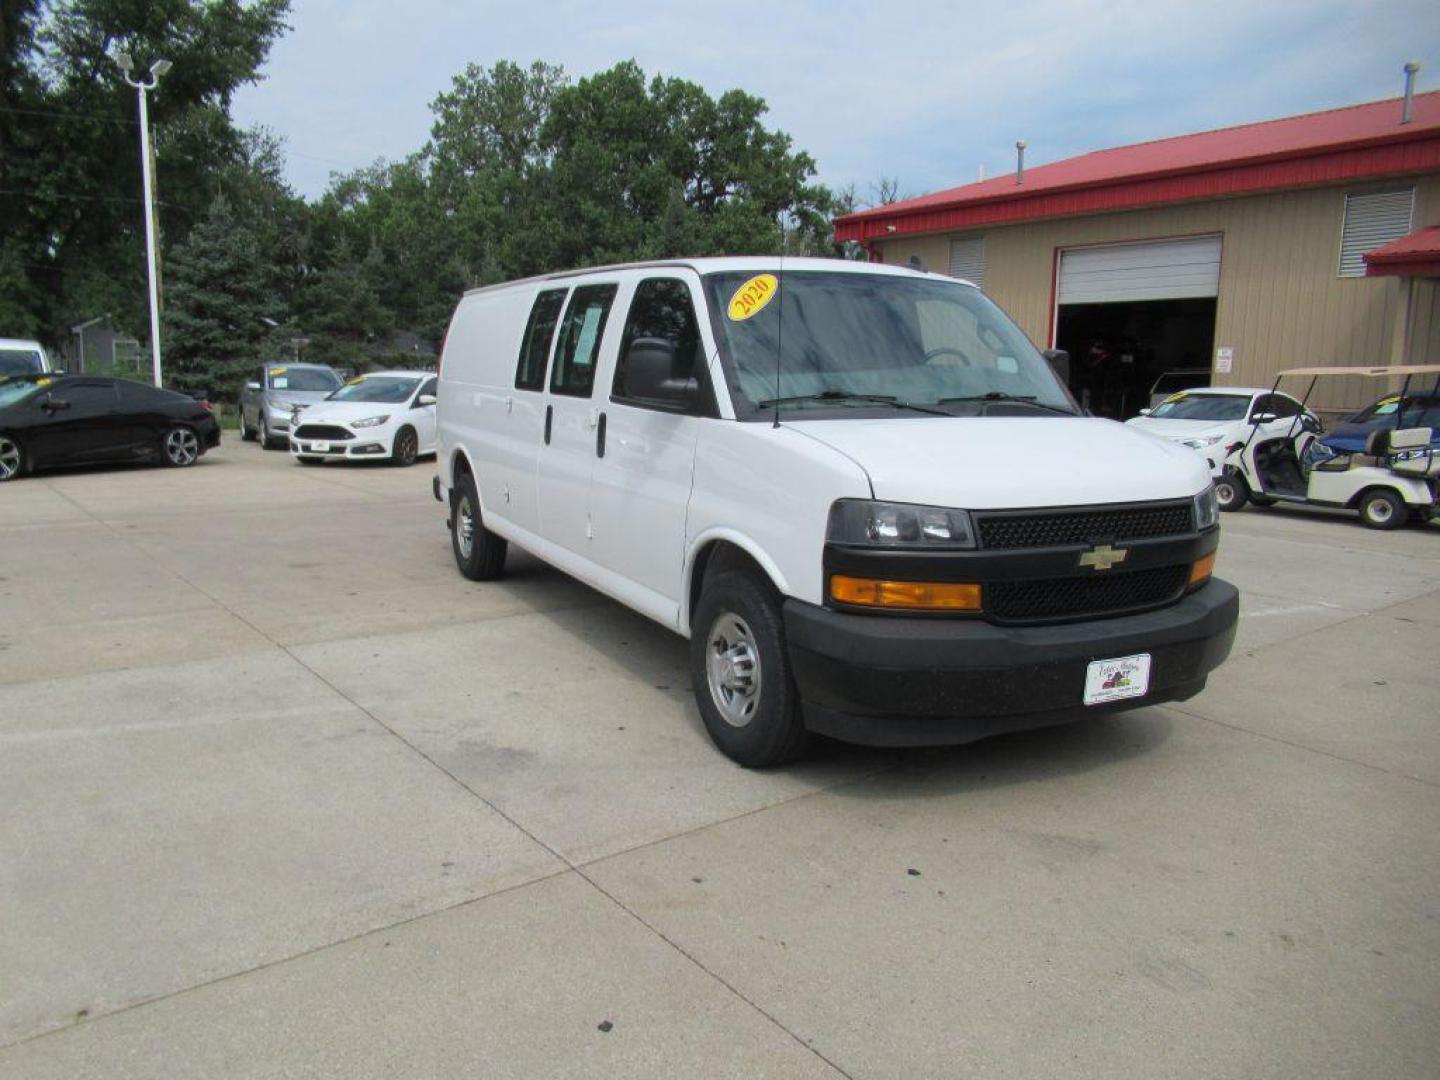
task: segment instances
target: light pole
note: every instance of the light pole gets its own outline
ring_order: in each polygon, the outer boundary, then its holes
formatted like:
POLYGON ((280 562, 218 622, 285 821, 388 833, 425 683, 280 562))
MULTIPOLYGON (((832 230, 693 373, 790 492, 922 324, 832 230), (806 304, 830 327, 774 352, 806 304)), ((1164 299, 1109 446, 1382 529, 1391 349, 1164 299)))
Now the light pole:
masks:
POLYGON ((147 94, 172 67, 168 60, 158 60, 149 68, 150 81, 132 79, 133 60, 128 53, 122 52, 116 58, 126 83, 138 90, 144 212, 147 249, 148 281, 153 380, 156 387, 162 386, 160 338, 157 254, 147 100, 147 94))

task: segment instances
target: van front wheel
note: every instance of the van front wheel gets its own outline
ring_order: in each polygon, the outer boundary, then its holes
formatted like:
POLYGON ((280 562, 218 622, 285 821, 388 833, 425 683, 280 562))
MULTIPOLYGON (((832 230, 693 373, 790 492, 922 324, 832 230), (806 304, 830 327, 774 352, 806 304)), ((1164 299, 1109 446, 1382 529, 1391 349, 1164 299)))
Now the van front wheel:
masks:
POLYGON ((457 566, 461 573, 470 580, 492 580, 502 576, 508 544, 506 540, 492 533, 484 526, 474 481, 469 473, 458 476, 451 517, 452 548, 457 566))
POLYGON ((783 616, 774 592, 746 571, 730 570, 707 580, 693 618, 690 647, 691 675, 699 710, 710 736, 720 750, 741 765, 752 768, 780 765, 801 756, 807 740, 785 644, 783 616))

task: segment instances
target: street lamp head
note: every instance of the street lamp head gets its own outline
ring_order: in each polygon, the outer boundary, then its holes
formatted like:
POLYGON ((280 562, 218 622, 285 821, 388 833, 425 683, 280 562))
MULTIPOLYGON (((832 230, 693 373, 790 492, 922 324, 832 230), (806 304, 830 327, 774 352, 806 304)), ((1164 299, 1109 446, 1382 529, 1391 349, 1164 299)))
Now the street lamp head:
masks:
POLYGON ((151 76, 156 80, 168 73, 173 66, 171 62, 164 59, 155 62, 150 69, 151 76))
POLYGON ((116 57, 117 64, 125 75, 128 77, 133 69, 133 60, 128 52, 120 52, 116 57))

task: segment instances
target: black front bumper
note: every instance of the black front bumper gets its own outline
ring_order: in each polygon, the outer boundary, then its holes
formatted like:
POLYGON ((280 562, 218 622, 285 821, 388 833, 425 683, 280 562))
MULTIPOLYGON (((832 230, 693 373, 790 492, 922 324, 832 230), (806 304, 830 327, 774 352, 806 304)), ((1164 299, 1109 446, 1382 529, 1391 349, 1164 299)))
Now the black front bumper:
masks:
POLYGON ((996 734, 1070 722, 1131 708, 1192 697, 1204 687, 1206 676, 1226 658, 1233 642, 1239 610, 1238 591, 1227 582, 1214 579, 1170 606, 1145 613, 1054 625, 1000 626, 978 620, 893 617, 848 613, 788 600, 784 609, 790 656, 808 729, 846 741, 881 746, 962 744, 996 734), (1140 697, 1089 707, 1082 703, 1088 663, 1147 652, 1152 657, 1149 692, 1140 697))

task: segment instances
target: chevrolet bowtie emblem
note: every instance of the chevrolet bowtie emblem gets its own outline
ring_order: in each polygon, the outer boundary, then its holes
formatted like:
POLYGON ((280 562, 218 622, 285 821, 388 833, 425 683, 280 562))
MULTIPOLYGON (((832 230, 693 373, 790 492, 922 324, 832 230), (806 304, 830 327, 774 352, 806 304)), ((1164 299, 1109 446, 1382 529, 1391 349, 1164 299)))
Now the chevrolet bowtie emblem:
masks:
POLYGON ((1079 556, 1079 565, 1092 568, 1097 571, 1105 571, 1124 561, 1128 555, 1128 549, 1118 549, 1106 544, 1101 544, 1079 556))

